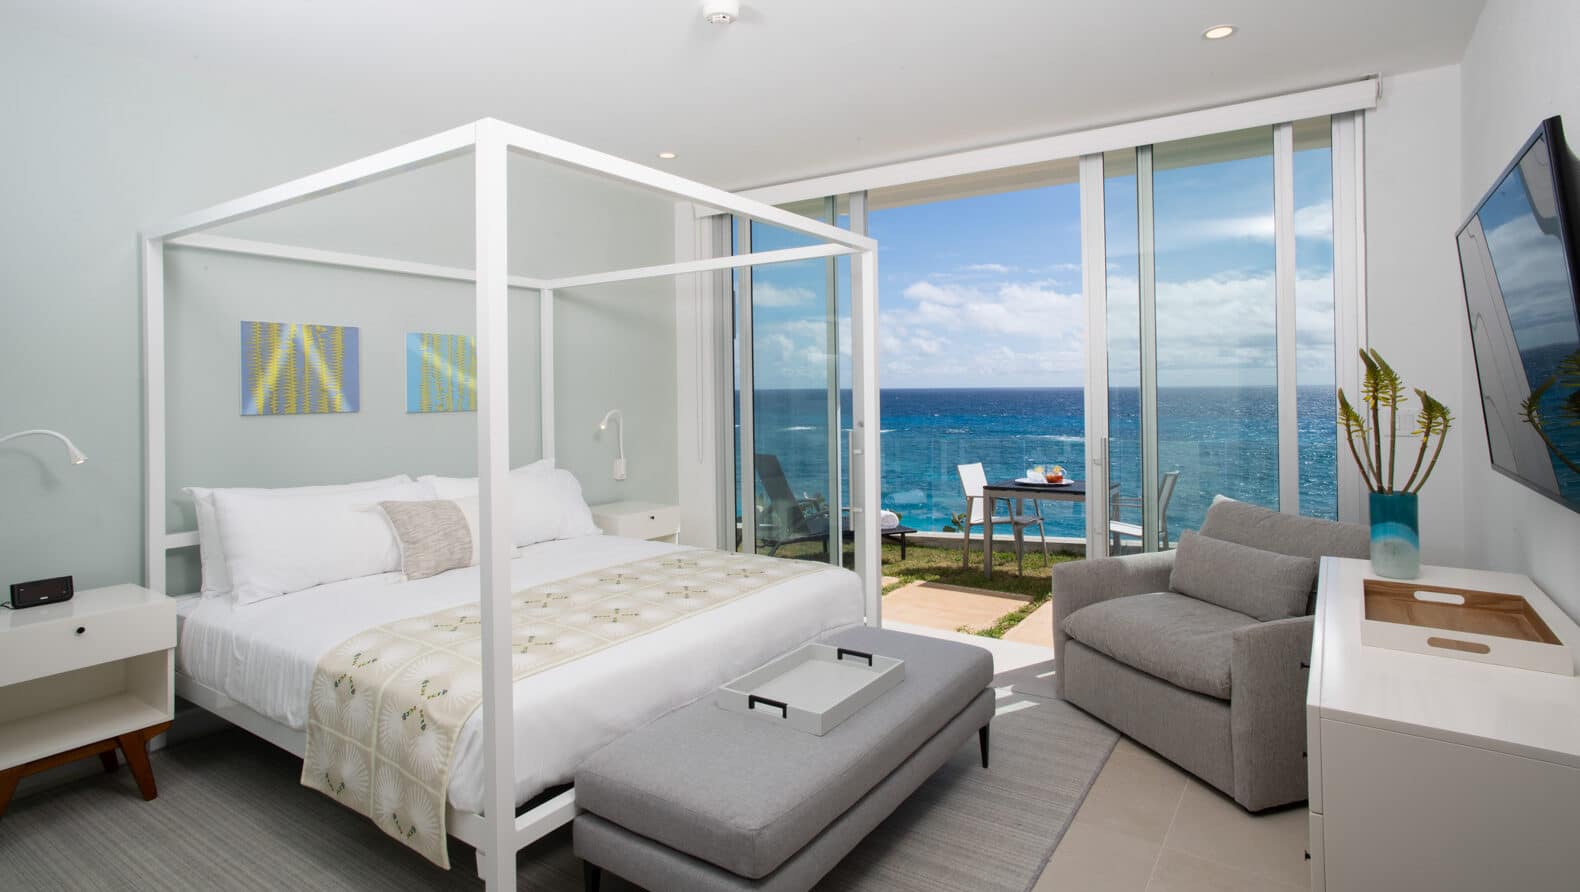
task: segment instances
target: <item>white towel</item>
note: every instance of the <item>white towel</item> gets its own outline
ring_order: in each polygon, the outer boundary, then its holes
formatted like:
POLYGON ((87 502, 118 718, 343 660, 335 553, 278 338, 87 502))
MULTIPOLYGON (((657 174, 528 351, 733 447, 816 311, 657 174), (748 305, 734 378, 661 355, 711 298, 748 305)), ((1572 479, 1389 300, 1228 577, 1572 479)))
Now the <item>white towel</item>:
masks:
POLYGON ((880 525, 881 529, 886 530, 897 528, 900 524, 900 519, 899 515, 891 511, 885 509, 880 511, 880 525))

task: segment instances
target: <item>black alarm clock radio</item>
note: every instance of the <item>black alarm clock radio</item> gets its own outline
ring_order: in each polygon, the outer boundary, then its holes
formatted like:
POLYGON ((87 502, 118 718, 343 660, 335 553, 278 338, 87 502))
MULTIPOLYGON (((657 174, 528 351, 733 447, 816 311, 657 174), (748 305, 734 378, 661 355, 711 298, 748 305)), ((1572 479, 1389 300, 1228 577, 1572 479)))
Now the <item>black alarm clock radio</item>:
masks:
POLYGON ((73 577, 69 576, 10 584, 10 599, 6 606, 15 609, 19 609, 70 600, 74 593, 73 577))

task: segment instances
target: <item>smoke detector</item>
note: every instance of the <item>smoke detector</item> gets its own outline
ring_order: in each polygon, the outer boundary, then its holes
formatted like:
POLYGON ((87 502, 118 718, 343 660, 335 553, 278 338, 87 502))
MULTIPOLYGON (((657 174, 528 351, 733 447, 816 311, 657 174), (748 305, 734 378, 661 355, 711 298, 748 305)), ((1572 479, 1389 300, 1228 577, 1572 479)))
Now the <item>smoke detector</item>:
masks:
POLYGON ((703 7, 703 15, 705 20, 712 24, 724 25, 731 24, 739 18, 740 5, 739 0, 704 0, 703 7))

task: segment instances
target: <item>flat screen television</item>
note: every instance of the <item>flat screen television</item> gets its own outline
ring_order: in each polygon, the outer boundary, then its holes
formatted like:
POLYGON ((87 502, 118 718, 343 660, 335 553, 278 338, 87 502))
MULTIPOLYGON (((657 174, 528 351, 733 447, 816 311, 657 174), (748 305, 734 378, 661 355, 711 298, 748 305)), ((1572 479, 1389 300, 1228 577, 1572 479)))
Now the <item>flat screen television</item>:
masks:
POLYGON ((1558 117, 1544 121, 1504 171, 1458 233, 1458 246, 1492 468, 1580 513, 1580 303, 1576 297, 1577 261, 1573 216, 1577 206, 1568 190, 1569 158, 1558 117))

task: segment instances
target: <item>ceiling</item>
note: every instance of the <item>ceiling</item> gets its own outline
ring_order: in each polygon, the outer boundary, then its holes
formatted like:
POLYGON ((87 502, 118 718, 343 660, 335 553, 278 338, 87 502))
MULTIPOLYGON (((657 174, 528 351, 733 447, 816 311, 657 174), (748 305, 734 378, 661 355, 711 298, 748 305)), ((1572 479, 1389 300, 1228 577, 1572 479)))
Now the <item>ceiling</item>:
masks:
POLYGON ((727 27, 706 24, 694 0, 24 0, 3 15, 34 26, 66 31, 85 42, 185 62, 220 76, 257 79, 345 101, 354 112, 400 111, 434 130, 484 116, 496 117, 732 189, 1101 125, 1332 83, 1376 73, 1391 74, 1458 61, 1483 0, 1085 0, 743 0, 741 21, 727 27), (1205 42, 1201 30, 1222 21, 1240 26, 1228 41, 1205 42), (674 161, 657 161, 661 149, 680 153, 674 161))

